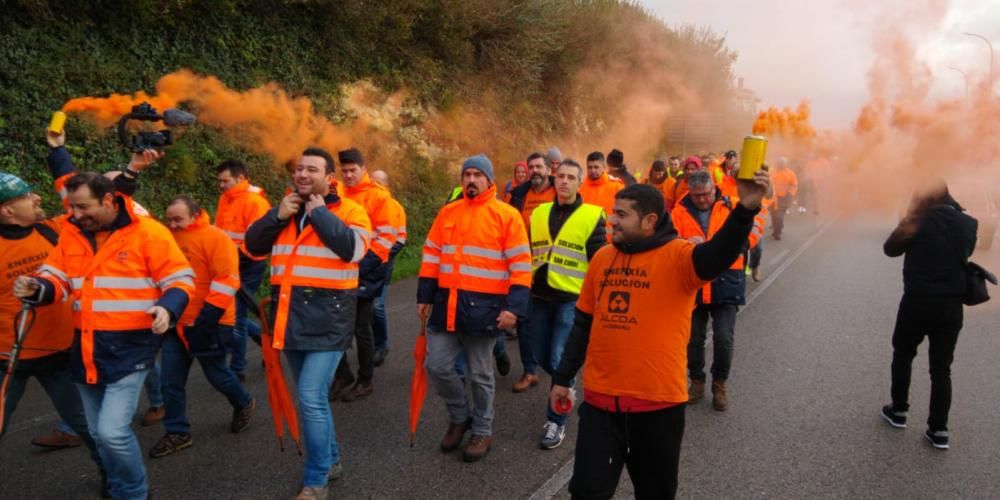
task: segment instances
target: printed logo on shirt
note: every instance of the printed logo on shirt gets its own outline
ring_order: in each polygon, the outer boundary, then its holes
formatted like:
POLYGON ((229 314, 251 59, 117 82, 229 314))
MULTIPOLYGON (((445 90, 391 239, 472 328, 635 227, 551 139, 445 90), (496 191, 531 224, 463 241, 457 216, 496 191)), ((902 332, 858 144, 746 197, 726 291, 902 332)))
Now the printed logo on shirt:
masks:
POLYGON ((118 260, 123 262, 128 260, 128 252, 126 251, 122 251, 117 254, 117 258, 118 260))
POLYGON ((630 307, 630 292, 614 292, 609 296, 608 309, 609 313, 617 313, 622 314, 628 312, 630 307))

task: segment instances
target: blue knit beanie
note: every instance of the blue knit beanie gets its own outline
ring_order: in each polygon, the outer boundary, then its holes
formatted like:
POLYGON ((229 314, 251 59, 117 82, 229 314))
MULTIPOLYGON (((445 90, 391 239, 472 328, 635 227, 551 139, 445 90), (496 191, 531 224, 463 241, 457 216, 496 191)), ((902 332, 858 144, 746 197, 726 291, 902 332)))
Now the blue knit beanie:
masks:
POLYGON ((472 156, 466 159, 463 163, 461 169, 462 175, 466 169, 473 168, 479 170, 488 178, 491 183, 494 183, 494 170, 491 161, 483 154, 477 154, 479 155, 472 156))

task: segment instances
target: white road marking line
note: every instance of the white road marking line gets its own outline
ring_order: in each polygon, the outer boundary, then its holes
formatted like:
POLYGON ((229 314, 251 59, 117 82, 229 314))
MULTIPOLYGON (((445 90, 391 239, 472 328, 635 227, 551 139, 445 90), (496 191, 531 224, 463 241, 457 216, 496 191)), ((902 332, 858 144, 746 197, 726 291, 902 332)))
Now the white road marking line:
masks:
POLYGON ((783 258, 789 254, 790 249, 785 249, 780 252, 772 259, 767 263, 767 267, 771 267, 779 265, 783 258))
MULTIPOLYGON (((767 278, 761 283, 747 299, 745 305, 739 309, 738 314, 743 312, 758 297, 803 253, 823 234, 832 226, 836 219, 830 219, 824 224, 767 278)), ((530 496, 530 500, 549 500, 563 490, 571 479, 574 462, 574 457, 571 458, 557 470, 555 474, 530 496)), ((777 261, 782 257, 781 253, 773 261, 777 261)))

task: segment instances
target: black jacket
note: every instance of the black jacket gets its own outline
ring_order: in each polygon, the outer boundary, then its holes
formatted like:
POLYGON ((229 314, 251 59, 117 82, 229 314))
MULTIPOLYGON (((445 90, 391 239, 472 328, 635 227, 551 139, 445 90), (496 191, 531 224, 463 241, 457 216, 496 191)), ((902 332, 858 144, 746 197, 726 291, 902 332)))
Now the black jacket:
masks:
MULTIPOLYGON (((552 302, 560 302, 575 301, 579 295, 554 289, 547 282, 548 265, 544 264, 534 272, 531 291, 533 297, 552 302)), ((568 205, 561 205, 555 200, 548 221, 549 233, 552 238, 556 237, 567 219, 583 202, 582 197, 578 195, 575 201, 568 205)), ((590 235, 585 245, 588 261, 603 246, 607 243, 606 221, 605 216, 601 215, 597 224, 590 235)))
POLYGON ((922 214, 904 219, 884 243, 883 250, 888 257, 904 256, 903 272, 904 290, 905 295, 929 297, 961 297, 965 294, 966 280, 965 266, 976 245, 978 223, 976 219, 964 213, 962 208, 950 195, 946 194, 922 214), (911 235, 904 227, 911 222, 916 224, 916 230, 911 235))
MULTIPOLYGON (((285 336, 285 349, 307 351, 345 351, 350 345, 354 330, 357 308, 357 289, 349 290, 328 289, 312 287, 292 286, 285 336)), ((354 256, 355 240, 352 230, 326 207, 315 208, 302 226, 305 210, 304 205, 296 215, 283 222, 277 218, 278 207, 273 208, 247 229, 245 243, 247 250, 254 256, 267 255, 283 229, 292 222, 298 228, 311 225, 324 245, 345 261, 350 261, 354 256)), ((272 285, 272 309, 270 320, 272 325, 281 287, 272 285)), ((327 204, 337 203, 340 199, 334 192, 324 197, 327 204)))
MULTIPOLYGON (((760 210, 748 210, 738 203, 714 238, 696 246, 693 251, 692 258, 696 275, 703 280, 712 280, 726 270, 741 253, 754 224, 754 218, 760 210)), ((584 363, 593 320, 593 316, 576 309, 574 323, 558 367, 552 378, 554 384, 568 387, 584 363)), ((677 233, 671 222, 669 214, 665 213, 661 218, 655 234, 646 240, 629 244, 613 244, 617 250, 626 254, 642 253, 663 246, 677 237, 677 233)))

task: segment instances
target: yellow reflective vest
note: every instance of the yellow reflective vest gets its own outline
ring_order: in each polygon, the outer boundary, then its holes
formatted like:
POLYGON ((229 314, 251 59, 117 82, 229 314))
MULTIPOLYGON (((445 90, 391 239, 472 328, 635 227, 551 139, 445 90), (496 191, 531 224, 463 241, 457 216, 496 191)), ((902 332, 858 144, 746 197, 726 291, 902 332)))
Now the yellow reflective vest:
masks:
POLYGON ((560 229, 554 241, 549 230, 549 218, 554 202, 549 202, 538 206, 533 211, 530 218, 530 242, 532 257, 532 274, 543 265, 548 264, 547 283, 554 289, 579 295, 588 267, 588 260, 586 246, 587 241, 604 212, 601 207, 584 203, 572 212, 560 229))

